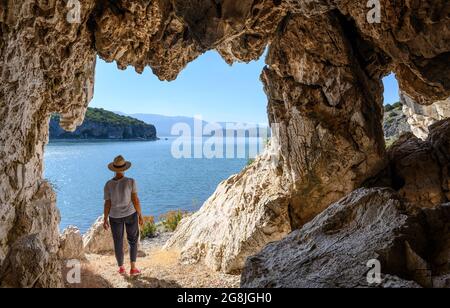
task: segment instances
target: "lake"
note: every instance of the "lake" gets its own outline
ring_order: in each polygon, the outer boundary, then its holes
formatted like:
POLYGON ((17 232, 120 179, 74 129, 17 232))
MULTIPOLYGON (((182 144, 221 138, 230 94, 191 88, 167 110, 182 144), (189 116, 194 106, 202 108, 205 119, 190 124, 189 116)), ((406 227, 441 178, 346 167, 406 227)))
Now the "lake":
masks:
MULTIPOLYGON (((218 184, 232 175, 238 173, 247 165, 249 154, 245 154, 246 158, 235 158, 231 159, 219 158, 208 159, 204 158, 175 158, 172 153, 173 137, 154 142, 108 142, 52 142, 46 147, 45 156, 45 170, 44 175, 53 185, 57 193, 57 204, 61 214, 61 231, 70 225, 75 225, 84 233, 103 212, 103 189, 106 182, 114 176, 107 168, 107 164, 112 161, 114 157, 120 154, 133 163, 133 167, 127 172, 127 176, 136 179, 144 215, 152 215, 157 218, 168 211, 180 209, 188 211, 197 211, 215 190, 218 184)), ((257 138, 247 139, 239 139, 226 141, 228 146, 238 147, 244 145, 248 146, 257 144, 260 151, 263 146, 261 141, 257 138)), ((195 139, 192 148, 203 144, 201 139, 195 139)))

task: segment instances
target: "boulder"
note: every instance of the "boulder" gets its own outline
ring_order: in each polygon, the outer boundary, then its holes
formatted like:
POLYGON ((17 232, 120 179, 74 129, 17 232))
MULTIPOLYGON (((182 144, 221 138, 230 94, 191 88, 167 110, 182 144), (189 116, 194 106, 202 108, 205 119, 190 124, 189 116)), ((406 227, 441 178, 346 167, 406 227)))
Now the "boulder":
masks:
POLYGON ((61 259, 66 260, 70 260, 74 259, 81 260, 85 259, 84 247, 83 242, 83 238, 80 231, 77 227, 71 226, 66 229, 63 232, 60 239, 60 252, 59 252, 61 259))
POLYGON ((14 243, 9 251, 0 261, 0 285, 4 287, 58 287, 62 286, 62 279, 60 261, 58 253, 59 249, 59 233, 58 228, 60 221, 59 211, 56 206, 56 196, 50 184, 45 181, 40 181, 38 184, 38 190, 28 203, 23 203, 15 209, 15 219, 12 223, 17 228, 15 233, 9 233, 9 240, 14 243))
POLYGON ((388 152, 388 158, 389 164, 387 170, 389 183, 378 183, 375 185, 381 185, 386 184, 398 191, 403 198, 418 207, 432 207, 450 201, 450 119, 446 119, 438 122, 430 126, 430 136, 424 141, 409 133, 404 135, 395 143, 390 148, 388 152))
MULTIPOLYGON (((93 253, 94 254, 110 253, 114 252, 114 244, 111 232, 111 230, 104 230, 103 223, 104 219, 102 215, 95 222, 88 231, 83 237, 83 244, 85 253, 89 254, 93 253)), ((126 242, 126 238, 124 236, 124 250, 127 251, 128 245, 126 242)))
MULTIPOLYGON (((114 252, 114 243, 112 235, 111 230, 104 230, 103 223, 104 219, 102 214, 102 216, 98 218, 88 231, 83 237, 83 242, 84 252, 87 254, 105 254, 114 252)), ((124 252, 128 254, 129 246, 126 235, 126 230, 124 233, 124 252)), ((139 257, 145 257, 145 253, 141 249, 140 239, 139 242, 138 250, 139 257)))
POLYGON ((433 209, 413 214, 407 210, 407 206, 392 189, 373 188, 371 189, 358 189, 330 207, 301 229, 293 232, 283 240, 267 245, 260 253, 248 258, 242 276, 241 283, 242 287, 260 288, 273 287, 328 287, 335 288, 374 287, 431 287, 435 277, 440 279, 449 273, 449 258, 442 258, 442 252, 448 253, 448 237, 437 236, 438 232, 448 231, 450 224, 450 207, 446 204, 433 209), (371 284, 367 278, 374 260, 380 261, 382 282, 371 284), (435 268, 439 262, 432 256, 437 256, 444 268, 435 268))
POLYGON ((0 272, 0 287, 18 287, 22 288, 43 287, 63 287, 62 279, 60 270, 56 256, 48 252, 38 233, 22 238, 15 243, 7 256, 0 272), (52 272, 54 276, 47 275, 52 272))
POLYGON ((256 253, 269 242, 281 239, 292 230, 289 222, 288 201, 285 188, 281 184, 281 178, 273 164, 269 152, 257 160, 240 174, 234 176, 220 184, 216 191, 198 212, 182 220, 174 234, 164 247, 167 249, 175 247, 181 249, 181 262, 190 264, 202 261, 213 270, 228 272, 235 272, 241 270, 248 255, 256 253))

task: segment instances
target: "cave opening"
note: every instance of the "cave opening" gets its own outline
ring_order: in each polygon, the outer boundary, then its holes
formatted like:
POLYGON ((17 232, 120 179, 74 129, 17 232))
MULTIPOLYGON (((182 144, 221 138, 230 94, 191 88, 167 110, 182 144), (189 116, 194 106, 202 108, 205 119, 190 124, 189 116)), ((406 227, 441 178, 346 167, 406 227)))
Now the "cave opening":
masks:
POLYGON ((406 116, 403 111, 403 104, 401 100, 400 90, 396 75, 392 72, 383 78, 384 92, 384 107, 383 128, 386 145, 388 148, 397 141, 399 137, 403 134, 411 131, 406 116))
POLYGON ((45 150, 44 176, 53 186, 57 194, 57 204, 61 214, 60 231, 75 224, 84 234, 103 212, 103 185, 114 175, 105 167, 116 155, 122 155, 134 164, 127 174, 138 181, 138 189, 145 215, 152 216, 157 220, 166 212, 178 210, 190 212, 197 211, 213 193, 221 182, 241 171, 253 162, 255 157, 263 151, 270 137, 266 111, 267 99, 259 78, 264 65, 265 54, 257 61, 227 65, 216 52, 208 52, 186 67, 175 81, 167 82, 160 81, 148 68, 141 74, 137 74, 132 67, 120 71, 116 64, 97 59, 94 96, 86 113, 84 122, 73 132, 67 132, 59 126, 59 116, 54 115, 50 122, 50 141, 45 150), (154 136, 151 127, 157 129, 154 136))
MULTIPOLYGON (((384 209, 393 208, 392 195, 384 188, 369 191, 359 189, 364 179, 377 174, 386 158, 381 127, 381 96, 379 78, 388 68, 396 71, 404 91, 419 104, 420 111, 434 101, 447 98, 449 94, 448 71, 447 22, 443 5, 425 2, 413 7, 385 2, 382 8, 378 6, 381 25, 366 18, 367 3, 355 1, 332 5, 309 6, 297 1, 224 1, 222 5, 215 5, 210 1, 85 1, 80 5, 66 7, 63 1, 0 2, 1 103, 0 110, 5 127, 0 138, 0 157, 3 166, 0 181, 0 199, 2 206, 0 241, 0 286, 44 287, 61 285, 59 217, 55 206, 54 191, 42 177, 43 150, 48 138, 48 119, 52 112, 60 113, 63 126, 69 129, 79 125, 92 94, 94 64, 97 55, 118 63, 121 68, 130 65, 140 72, 149 65, 161 79, 172 80, 185 65, 206 51, 215 49, 229 62, 254 60, 268 43, 272 46, 269 60, 263 76, 269 99, 270 122, 283 124, 280 142, 280 165, 272 169, 263 164, 247 169, 224 186, 208 211, 192 216, 171 243, 183 248, 182 257, 200 261, 215 271, 230 272, 246 268, 242 286, 296 286, 306 282, 310 288, 324 263, 310 254, 319 252, 334 264, 327 270, 331 279, 319 281, 318 286, 365 286, 366 256, 386 247, 386 243, 398 237, 399 221, 408 218, 383 209, 391 229, 380 223, 377 206, 351 205, 360 215, 323 215, 330 204, 346 196, 368 196, 384 209), (309 226, 340 226, 350 221, 361 233, 336 233, 340 240, 331 242, 322 233, 310 233, 315 246, 305 245, 305 255, 297 238, 280 241, 292 231, 286 209, 295 206, 306 222, 316 214, 325 219, 309 226), (260 253, 264 245, 279 241, 270 257, 260 253), (299 273, 296 264, 311 264, 310 272, 299 273), (369 45, 347 44, 355 38, 363 38, 369 45), (245 266, 246 256, 260 254, 245 266), (380 228, 364 229, 368 222, 380 228), (337 248, 345 259, 335 258, 337 248), (300 201, 291 203, 293 193, 300 201), (421 13, 432 10, 432 17, 421 13), (361 245, 362 241, 379 245, 361 245), (395 233, 393 238, 384 231, 395 233), (267 268, 264 263, 278 267, 267 268)), ((76 195, 63 199, 61 182, 54 182, 59 201, 73 201, 96 187, 99 198, 89 202, 75 202, 73 216, 88 214, 90 209, 102 210, 101 190, 106 163, 119 153, 123 154, 143 171, 142 179, 154 178, 161 195, 152 195, 160 201, 174 190, 192 193, 207 190, 185 185, 196 181, 192 166, 183 168, 170 160, 151 161, 158 155, 146 149, 146 156, 139 161, 132 157, 143 149, 122 149, 124 143, 114 143, 115 148, 105 147, 106 142, 84 142, 82 151, 79 141, 68 150, 73 152, 71 156, 57 145, 48 145, 46 155, 47 173, 51 156, 60 160, 52 172, 66 180, 63 184, 75 189, 76 195), (69 168, 75 177, 63 177, 69 168), (173 181, 185 175, 183 183, 173 181), (103 160, 94 162, 90 155, 103 160), (84 185, 78 188, 75 179, 84 185), (146 168, 145 163, 158 169, 146 168)), ((409 202, 436 208, 429 225, 446 224, 436 233, 448 235, 448 207, 442 204, 448 200, 448 154, 448 119, 433 127, 429 140, 422 142, 411 136, 408 165, 400 165, 398 170, 405 173, 402 194, 409 202)), ((116 139, 132 137, 128 130, 100 136, 116 139)), ((406 231, 414 236, 432 233, 411 225, 406 231)), ((420 129, 429 127, 429 120, 421 115, 420 129)), ((97 135, 93 128, 80 134, 85 138, 97 135)), ((448 115, 440 108, 432 111, 440 118, 448 115)), ((395 286, 412 285, 396 278, 395 286)), ((448 256, 447 246, 441 248, 442 256, 448 256)), ((407 221, 415 221, 416 215, 411 213, 407 221)), ((227 110, 234 109, 228 104, 219 104, 227 110)), ((194 168, 203 172, 207 170, 204 165, 194 168)), ((108 90, 122 87, 111 83, 108 90)), ((240 114, 244 105, 238 101, 240 114)), ((213 165, 215 171, 225 166, 213 165)), ((448 266, 448 257, 441 264, 448 266)), ((122 100, 120 105, 132 106, 122 100)), ((132 141, 138 147, 145 144, 132 141)), ((421 261, 414 253, 411 258, 421 261)))

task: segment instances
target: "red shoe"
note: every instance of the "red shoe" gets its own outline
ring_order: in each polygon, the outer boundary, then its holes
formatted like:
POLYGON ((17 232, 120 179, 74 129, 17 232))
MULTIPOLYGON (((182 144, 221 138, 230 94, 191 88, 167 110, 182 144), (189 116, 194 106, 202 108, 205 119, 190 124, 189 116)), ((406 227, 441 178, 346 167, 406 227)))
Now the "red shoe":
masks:
POLYGON ((130 270, 130 276, 137 276, 141 275, 141 271, 140 270, 136 268, 137 269, 134 269, 130 270))
POLYGON ((124 266, 121 266, 119 269, 118 273, 121 275, 125 275, 126 274, 126 270, 124 266))

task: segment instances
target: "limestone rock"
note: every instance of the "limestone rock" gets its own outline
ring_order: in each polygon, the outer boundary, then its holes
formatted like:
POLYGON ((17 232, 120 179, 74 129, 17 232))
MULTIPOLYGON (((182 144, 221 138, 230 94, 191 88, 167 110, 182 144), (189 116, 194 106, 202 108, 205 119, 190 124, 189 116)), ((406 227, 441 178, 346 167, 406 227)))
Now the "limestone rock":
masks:
POLYGON ((401 95, 403 106, 403 112, 407 117, 407 121, 411 128, 414 135, 423 140, 426 140, 429 134, 429 127, 433 124, 439 121, 450 117, 450 97, 446 100, 436 102, 429 106, 422 106, 418 104, 405 94, 401 95))
MULTIPOLYGON (((440 244, 447 243, 442 237, 436 237, 436 232, 446 231, 450 223, 450 206, 443 205, 432 210, 435 225, 430 225, 431 219, 422 213, 414 215, 409 213, 404 203, 392 190, 375 188, 357 190, 330 207, 301 229, 295 231, 281 241, 267 245, 258 255, 248 258, 242 277, 242 287, 399 287, 432 286, 433 277, 448 273, 448 268, 437 270, 435 266, 436 261, 428 256, 439 255, 443 250, 440 244), (382 280, 380 284, 369 285, 367 275, 370 269, 367 264, 371 260, 378 260, 381 264, 382 280), (437 246, 430 245, 432 240, 437 246)), ((448 259, 443 262, 448 267, 448 259)))
POLYGON ((186 263, 195 263, 202 261, 212 269, 227 272, 240 271, 247 257, 257 252, 269 242, 281 239, 292 230, 289 222, 288 201, 285 188, 281 184, 281 178, 276 167, 273 162, 269 152, 257 160, 240 174, 234 176, 220 184, 216 191, 197 213, 182 220, 179 226, 170 240, 166 243, 166 248, 176 247, 181 248, 181 260, 186 263))
POLYGON ((80 231, 77 227, 71 226, 64 230, 61 236, 60 243, 60 257, 64 260, 71 260, 75 259, 77 260, 81 260, 85 259, 84 249, 83 242, 83 238, 80 231))
POLYGON ((371 77, 377 72, 363 72, 364 70, 354 56, 355 48, 346 36, 346 29, 339 17, 330 13, 308 17, 293 15, 286 19, 280 32, 270 46, 267 61, 268 66, 263 71, 262 78, 269 101, 269 118, 272 128, 276 127, 279 136, 284 185, 290 189, 290 217, 292 228, 298 228, 312 219, 331 204, 357 188, 371 175, 377 174, 382 167, 385 154, 384 138, 381 125, 383 112, 381 104, 382 96, 382 86, 380 80, 371 77))
MULTIPOLYGON (((108 253, 114 252, 114 244, 111 232, 110 230, 104 230, 103 223, 104 219, 101 215, 95 222, 88 231, 83 237, 83 244, 85 253, 93 253, 97 254, 108 253)), ((129 246, 124 239, 124 250, 129 246)))
POLYGON ((410 133, 402 136, 390 149, 388 154, 389 164, 389 170, 391 181, 390 186, 397 190, 404 199, 419 207, 432 207, 450 201, 450 118, 433 124, 430 128, 430 135, 425 142, 410 133))
POLYGON ((173 80, 188 63, 194 60, 209 49, 217 48, 222 56, 230 63, 235 60, 248 61, 258 58, 262 55, 270 38, 277 28, 278 24, 287 12, 280 4, 271 0, 254 1, 250 0, 232 1, 228 0, 221 2, 183 0, 167 1, 147 1, 143 0, 133 1, 120 0, 111 5, 101 7, 95 21, 96 25, 95 34, 95 47, 101 57, 108 61, 117 61, 118 67, 123 69, 130 65, 134 66, 137 72, 142 72, 146 66, 150 66, 155 74, 163 80, 173 80))
POLYGON ((40 287, 62 287, 61 279, 54 279, 58 276, 53 267, 56 261, 48 251, 37 233, 23 238, 15 242, 6 259, 0 273, 0 287, 19 287, 23 288, 40 287), (49 276, 47 272, 52 272, 54 276, 49 276))
POLYGON ((385 111, 383 123, 383 127, 384 135, 387 144, 395 142, 399 137, 405 133, 411 132, 410 126, 407 121, 407 116, 403 112, 402 106, 400 106, 389 111, 385 111))
POLYGON ((74 129, 82 121, 85 110, 93 94, 93 85, 96 54, 92 47, 92 36, 88 30, 87 21, 95 1, 83 1, 79 23, 69 23, 66 17, 68 12, 65 1, 53 1, 47 2, 27 0, 27 1, 4 1, 0 5, 0 162, 2 166, 0 177, 0 206, 1 210, 0 245, 0 272, 6 273, 8 286, 15 287, 22 286, 49 287, 62 285, 60 262, 58 258, 59 242, 59 213, 56 207, 55 196, 51 187, 42 180, 44 147, 47 142, 49 117, 52 112, 60 112, 63 128, 74 129))
MULTIPOLYGON (((104 222, 103 215, 98 218, 88 231, 87 233, 83 235, 83 243, 84 253, 89 254, 95 254, 114 253, 114 242, 112 236, 111 230, 105 230, 103 226, 103 220, 104 222)), ((129 249, 129 245, 127 240, 126 231, 124 231, 124 241, 123 245, 124 249, 124 253, 128 253, 129 249)), ((140 241, 139 239, 138 250, 139 248, 138 255, 140 257, 145 257, 145 253, 141 249, 140 241)))
POLYGON ((2 286, 13 287, 58 287, 62 285, 61 267, 58 261, 59 239, 59 212, 56 206, 56 197, 50 185, 46 182, 41 182, 36 194, 28 204, 24 204, 16 209, 15 232, 9 234, 15 239, 13 247, 5 257, 0 270, 0 279, 2 286))

